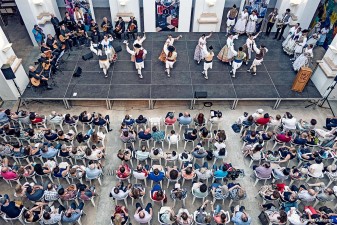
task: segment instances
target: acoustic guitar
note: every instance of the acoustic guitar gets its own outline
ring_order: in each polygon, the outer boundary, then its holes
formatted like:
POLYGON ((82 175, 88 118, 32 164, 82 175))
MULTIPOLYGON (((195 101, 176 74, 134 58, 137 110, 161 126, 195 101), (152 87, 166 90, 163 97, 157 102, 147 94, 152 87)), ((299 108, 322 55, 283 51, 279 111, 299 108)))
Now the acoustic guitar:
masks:
MULTIPOLYGON (((40 86, 41 81, 40 80, 33 77, 29 79, 31 80, 30 81, 32 85, 36 87, 40 86)), ((41 79, 45 77, 44 76, 40 75, 45 71, 43 69, 40 73, 40 74, 37 74, 35 75, 40 77, 41 76, 41 79)), ((48 80, 47 77, 46 80, 48 80)))
POLYGON ((59 36, 59 38, 60 42, 64 42, 70 38, 70 36, 74 33, 72 32, 68 32, 70 33, 66 33, 64 37, 61 33, 59 36))

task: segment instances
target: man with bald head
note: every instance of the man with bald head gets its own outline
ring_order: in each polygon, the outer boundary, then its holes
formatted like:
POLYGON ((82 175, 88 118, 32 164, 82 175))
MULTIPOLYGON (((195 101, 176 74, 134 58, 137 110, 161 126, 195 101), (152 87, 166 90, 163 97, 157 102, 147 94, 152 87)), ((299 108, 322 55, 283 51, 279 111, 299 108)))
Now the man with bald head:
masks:
POLYGON ((183 115, 183 113, 179 113, 179 119, 178 117, 179 124, 184 125, 189 125, 192 121, 192 119, 189 113, 187 112, 186 111, 183 115))
POLYGON ((137 208, 134 215, 134 219, 139 223, 142 224, 149 223, 147 222, 151 221, 153 214, 152 204, 150 203, 148 203, 145 209, 142 208, 140 203, 136 203, 136 208, 137 208))
POLYGON ((47 81, 48 81, 48 78, 46 78, 42 75, 41 70, 42 69, 36 68, 33 66, 29 66, 29 75, 28 73, 29 78, 31 81, 32 82, 32 78, 34 78, 36 80, 40 81, 40 84, 38 85, 37 86, 32 83, 34 87, 35 86, 37 87, 42 86, 47 86, 47 90, 51 90, 52 89, 49 85, 47 81))

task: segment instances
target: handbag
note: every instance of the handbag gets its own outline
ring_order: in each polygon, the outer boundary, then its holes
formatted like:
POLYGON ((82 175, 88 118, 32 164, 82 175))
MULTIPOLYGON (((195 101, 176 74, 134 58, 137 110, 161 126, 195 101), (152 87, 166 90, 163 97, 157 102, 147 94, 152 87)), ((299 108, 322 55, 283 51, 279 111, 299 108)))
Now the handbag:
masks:
POLYGON ((269 219, 265 212, 263 210, 258 217, 262 225, 269 225, 269 219))

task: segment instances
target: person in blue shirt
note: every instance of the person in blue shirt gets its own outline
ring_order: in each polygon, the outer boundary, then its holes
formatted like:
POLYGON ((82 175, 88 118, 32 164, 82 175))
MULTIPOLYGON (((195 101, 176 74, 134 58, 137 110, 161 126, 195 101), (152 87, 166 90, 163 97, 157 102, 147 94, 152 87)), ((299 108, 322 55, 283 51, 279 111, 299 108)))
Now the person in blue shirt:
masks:
POLYGON ((54 157, 58 154, 60 147, 60 145, 58 145, 55 147, 50 144, 45 143, 43 147, 42 148, 41 154, 42 158, 44 158, 49 159, 54 157))
POLYGON ((73 202, 70 207, 64 214, 62 218, 62 222, 68 223, 72 223, 75 222, 81 217, 83 208, 84 207, 84 203, 82 201, 77 207, 76 204, 73 202))
POLYGON ((99 127, 106 126, 108 131, 109 132, 113 130, 111 129, 110 128, 110 120, 109 115, 107 115, 103 118, 102 114, 99 113, 97 114, 94 113, 94 116, 93 121, 92 121, 95 126, 101 126, 99 127))
POLYGON ((152 139, 151 138, 152 136, 150 132, 152 130, 149 128, 148 127, 145 131, 141 130, 138 134, 139 139, 146 140, 152 139))
POLYGON ((49 129, 45 131, 44 136, 46 140, 51 141, 55 141, 59 138, 58 137, 57 133, 53 132, 49 129))
POLYGON ((227 168, 223 166, 219 166, 219 167, 218 169, 216 165, 213 165, 213 168, 215 171, 213 175, 214 175, 214 177, 218 178, 222 178, 227 177, 228 173, 226 169, 227 168))
POLYGON ((152 137, 155 142, 161 141, 164 140, 165 136, 165 132, 163 131, 158 130, 156 126, 153 126, 152 129, 152 137))
POLYGON ((164 172, 161 171, 157 168, 156 168, 148 175, 148 179, 153 180, 155 182, 159 182, 163 180, 165 176, 164 172))
POLYGON ((38 25, 34 25, 34 27, 32 31, 33 34, 35 39, 39 46, 41 46, 41 44, 44 40, 45 35, 42 30, 38 25))
POLYGON ((27 198, 31 201, 36 201, 40 200, 43 196, 44 194, 44 190, 42 186, 40 185, 34 185, 33 187, 29 186, 28 186, 26 190, 26 194, 27 198))
POLYGON ((185 114, 179 113, 179 119, 178 117, 179 124, 183 125, 187 125, 191 124, 192 120, 192 119, 189 113, 187 112, 183 113, 185 114))
POLYGON ((232 222, 236 224, 237 225, 250 225, 252 221, 251 217, 245 212, 245 207, 243 206, 240 207, 238 204, 235 208, 233 207, 231 207, 233 214, 232 222))
POLYGON ((135 122, 135 120, 130 117, 131 116, 127 114, 126 116, 125 114, 125 119, 124 117, 123 121, 127 126, 133 126, 133 125, 135 122))

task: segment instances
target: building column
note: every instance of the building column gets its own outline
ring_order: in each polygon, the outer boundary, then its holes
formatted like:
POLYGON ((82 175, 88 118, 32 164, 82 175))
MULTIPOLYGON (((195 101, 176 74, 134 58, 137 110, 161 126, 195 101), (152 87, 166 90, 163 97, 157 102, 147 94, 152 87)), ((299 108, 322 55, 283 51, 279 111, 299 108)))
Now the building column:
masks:
POLYGON ((55 32, 53 26, 50 21, 51 17, 50 16, 51 12, 53 14, 61 20, 61 16, 55 0, 16 0, 16 4, 19 10, 28 32, 34 46, 37 46, 34 36, 32 32, 33 28, 35 24, 39 25, 42 28, 45 35, 50 34, 55 35, 55 32))
MULTIPOLYGON (((282 14, 289 8, 294 15, 297 16, 297 21, 291 21, 290 25, 294 25, 296 23, 300 23, 300 27, 303 29, 308 29, 311 22, 313 18, 320 1, 321 0, 277 0, 276 6, 275 6, 278 10, 279 14, 282 14)), ((289 26, 288 27, 282 36, 286 37, 288 32, 289 26)), ((276 24, 273 29, 273 32, 276 31, 276 24)))
MULTIPOLYGON (((130 16, 134 16, 138 23, 138 32, 142 31, 141 30, 140 11, 139 1, 129 0, 109 0, 110 10, 111 14, 111 18, 113 25, 117 22, 118 17, 121 16, 125 22, 126 24, 126 28, 127 30, 127 25, 130 19, 130 16)), ((145 5, 149 4, 148 3, 147 1, 145 5)))
MULTIPOLYGON (((15 54, 12 48, 12 44, 8 42, 8 40, 5 35, 5 34, 0 26, 0 68, 5 64, 9 64, 15 74, 16 78, 14 79, 18 86, 22 94, 29 81, 28 77, 22 65, 22 59, 18 59, 15 54)), ((19 96, 19 93, 12 80, 6 80, 1 70, 0 71, 0 95, 3 100, 17 100, 19 96)))
MULTIPOLYGON (((312 76, 311 79, 320 93, 324 97, 329 86, 333 83, 335 78, 337 74, 337 37, 336 35, 329 47, 324 56, 322 60, 318 60, 317 63, 318 63, 317 67, 312 76)), ((334 99, 334 101, 337 97, 337 90, 335 89, 334 89, 329 97, 329 99, 334 99)))
POLYGON ((196 4, 195 3, 194 13, 193 28, 193 32, 208 32, 212 31, 215 32, 219 32, 223 15, 223 12, 225 4, 225 0, 198 0, 196 4))

